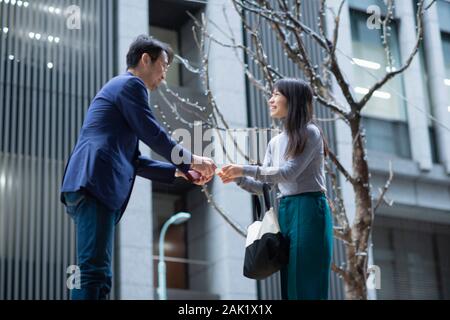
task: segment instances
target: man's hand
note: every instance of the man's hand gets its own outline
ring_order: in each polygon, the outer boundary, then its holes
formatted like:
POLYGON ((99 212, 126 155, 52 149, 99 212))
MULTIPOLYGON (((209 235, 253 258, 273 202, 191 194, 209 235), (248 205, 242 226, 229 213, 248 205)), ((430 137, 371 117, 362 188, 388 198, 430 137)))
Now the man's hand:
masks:
POLYGON ((195 155, 193 155, 193 162, 191 165, 191 169, 194 170, 198 172, 207 179, 211 180, 215 173, 216 168, 217 168, 212 159, 206 157, 202 157, 195 155))
MULTIPOLYGON (((194 178, 194 181, 191 182, 196 185, 202 186, 207 183, 211 180, 213 176, 209 177, 211 178, 206 178, 196 171, 192 170, 189 170, 190 175, 194 178)), ((188 181, 190 181, 186 175, 182 172, 177 169, 175 173, 175 177, 181 177, 188 181)))
POLYGON ((220 172, 218 172, 218 176, 221 178, 223 183, 226 184, 234 181, 235 179, 243 176, 243 166, 239 165, 235 165, 231 164, 233 165, 227 165, 223 167, 222 168, 220 172))

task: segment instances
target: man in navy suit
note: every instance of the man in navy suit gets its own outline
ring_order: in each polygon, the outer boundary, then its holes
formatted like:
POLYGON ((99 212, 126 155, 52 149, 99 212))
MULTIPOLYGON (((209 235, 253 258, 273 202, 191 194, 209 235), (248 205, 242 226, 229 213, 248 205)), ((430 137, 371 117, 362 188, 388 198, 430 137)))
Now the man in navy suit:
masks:
POLYGON ((131 44, 127 57, 127 72, 112 79, 95 96, 89 108, 76 145, 66 166, 61 191, 61 200, 66 206, 66 210, 75 222, 77 242, 77 261, 81 276, 79 289, 72 289, 71 299, 105 299, 110 291, 112 278, 111 263, 115 227, 125 210, 132 190, 136 175, 160 182, 172 183, 177 175, 200 185, 210 182, 216 168, 211 159, 194 155, 175 142, 159 124, 155 118, 148 104, 148 90, 155 90, 164 79, 169 65, 173 59, 173 52, 168 45, 142 34, 131 44), (141 156, 138 147, 139 139, 170 162, 166 163, 141 156))

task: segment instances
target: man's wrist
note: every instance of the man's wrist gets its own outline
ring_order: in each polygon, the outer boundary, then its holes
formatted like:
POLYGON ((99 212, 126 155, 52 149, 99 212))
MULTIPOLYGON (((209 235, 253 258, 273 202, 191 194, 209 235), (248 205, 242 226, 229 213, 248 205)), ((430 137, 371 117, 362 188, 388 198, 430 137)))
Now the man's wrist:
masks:
POLYGON ((193 154, 192 155, 192 159, 190 169, 195 169, 195 165, 199 164, 199 156, 197 156, 193 154))
POLYGON ((183 175, 183 173, 177 168, 175 171, 175 172, 174 176, 177 177, 182 177, 183 175))

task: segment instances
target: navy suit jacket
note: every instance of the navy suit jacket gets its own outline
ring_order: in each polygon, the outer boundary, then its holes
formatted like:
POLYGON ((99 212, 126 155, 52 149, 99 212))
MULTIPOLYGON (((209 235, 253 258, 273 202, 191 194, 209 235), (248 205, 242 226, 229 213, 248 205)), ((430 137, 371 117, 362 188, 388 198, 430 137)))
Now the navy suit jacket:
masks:
POLYGON ((148 103, 148 93, 143 81, 128 72, 112 79, 98 92, 88 109, 78 140, 66 166, 61 189, 61 201, 65 203, 63 193, 84 190, 96 198, 111 210, 121 210, 121 215, 125 211, 133 186, 136 175, 160 182, 172 183, 175 179, 174 175, 177 167, 185 174, 189 169, 192 158, 191 153, 176 143, 159 124, 152 113, 148 103), (149 158, 141 156, 138 145, 140 139, 153 150, 172 163, 167 163, 153 160, 149 158), (179 157, 172 160, 172 152, 179 157))

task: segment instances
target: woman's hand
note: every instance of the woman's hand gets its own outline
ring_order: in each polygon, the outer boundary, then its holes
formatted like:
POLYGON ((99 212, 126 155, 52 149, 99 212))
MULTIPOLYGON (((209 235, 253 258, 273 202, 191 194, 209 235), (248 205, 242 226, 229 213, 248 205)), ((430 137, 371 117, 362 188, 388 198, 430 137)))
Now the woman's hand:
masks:
POLYGON ((220 178, 221 178, 223 183, 226 184, 234 181, 235 179, 243 176, 243 167, 244 166, 240 165, 230 164, 232 165, 227 165, 223 167, 222 167, 221 171, 217 173, 220 178))

